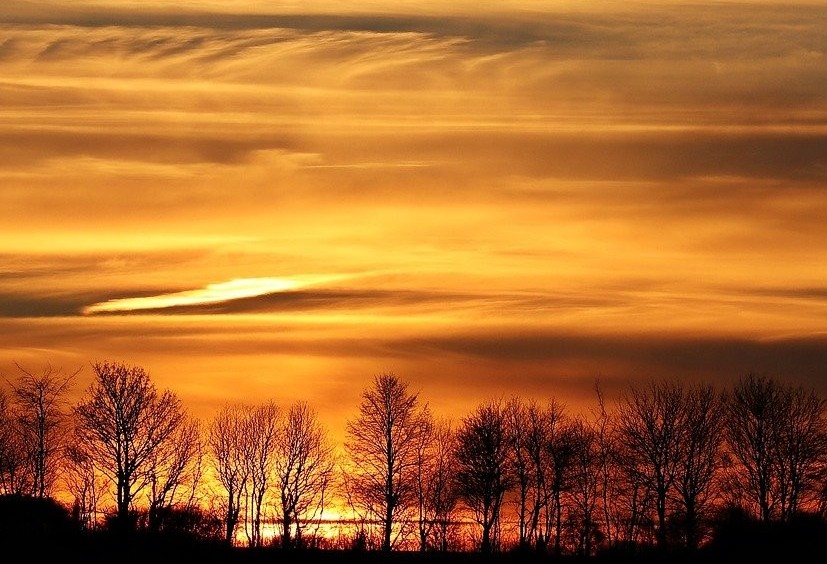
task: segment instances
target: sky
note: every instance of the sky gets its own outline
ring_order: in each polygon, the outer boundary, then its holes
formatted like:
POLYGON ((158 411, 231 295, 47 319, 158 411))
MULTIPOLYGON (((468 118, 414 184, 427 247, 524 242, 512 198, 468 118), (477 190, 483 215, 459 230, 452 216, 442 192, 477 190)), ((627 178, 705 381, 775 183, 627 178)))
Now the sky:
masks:
POLYGON ((358 408, 359 395, 377 373, 395 372, 438 413, 461 417, 481 400, 510 395, 557 399, 577 409, 594 403, 594 381, 610 392, 654 377, 709 382, 724 388, 751 370, 827 392, 827 10, 823 2, 627 2, 560 0, 325 2, 229 0, 10 0, 0 3, 0 376, 15 378, 17 362, 34 373, 48 366, 79 374, 72 392, 79 396, 91 380, 90 362, 109 360, 144 366, 157 386, 174 390, 193 414, 208 417, 227 402, 307 400, 336 435, 358 408))

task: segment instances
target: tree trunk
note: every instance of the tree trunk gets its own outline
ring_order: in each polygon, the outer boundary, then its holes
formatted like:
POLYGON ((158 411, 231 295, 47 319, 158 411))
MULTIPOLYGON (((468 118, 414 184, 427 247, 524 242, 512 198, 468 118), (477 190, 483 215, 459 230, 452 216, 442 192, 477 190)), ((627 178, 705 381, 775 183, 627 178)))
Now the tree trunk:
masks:
POLYGON ((386 507, 385 519, 384 520, 383 541, 382 550, 385 552, 390 552, 391 548, 392 527, 394 506, 392 500, 388 500, 386 507))
POLYGON ((292 548, 291 530, 292 523, 291 518, 289 512, 285 511, 283 514, 282 537, 282 547, 284 550, 288 550, 292 548))

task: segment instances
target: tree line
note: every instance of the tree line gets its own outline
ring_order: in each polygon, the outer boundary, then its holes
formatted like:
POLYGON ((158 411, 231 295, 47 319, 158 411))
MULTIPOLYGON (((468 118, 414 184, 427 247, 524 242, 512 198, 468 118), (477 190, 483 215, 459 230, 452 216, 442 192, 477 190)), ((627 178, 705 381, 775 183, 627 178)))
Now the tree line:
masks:
POLYGON ((334 445, 313 406, 301 400, 285 407, 273 401, 225 405, 208 421, 192 417, 173 390, 158 390, 145 368, 120 362, 94 362, 92 382, 75 405, 68 402, 69 391, 79 371, 67 375, 50 367, 37 374, 18 365, 19 372, 0 393, 0 497, 58 500, 79 530, 178 532, 197 538, 256 547, 276 545, 286 549, 333 547, 369 550, 476 551, 488 554, 512 549, 534 554, 592 556, 605 551, 645 547, 695 552, 713 540, 716 523, 735 514, 758 523, 788 523, 805 516, 823 522, 827 516, 827 415, 825 401, 811 388, 791 385, 758 373, 747 373, 729 388, 663 379, 630 384, 610 406, 596 383, 594 407, 586 413, 574 413, 554 397, 544 401, 517 396, 489 399, 459 418, 438 417, 418 392, 394 373, 377 374, 363 391, 355 415, 347 421, 344 445, 334 445))

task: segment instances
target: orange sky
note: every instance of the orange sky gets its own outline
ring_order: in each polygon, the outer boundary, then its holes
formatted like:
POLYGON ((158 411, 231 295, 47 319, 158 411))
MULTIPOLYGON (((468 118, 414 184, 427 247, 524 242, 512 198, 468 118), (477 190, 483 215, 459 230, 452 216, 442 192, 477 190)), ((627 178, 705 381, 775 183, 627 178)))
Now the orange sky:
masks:
POLYGON ((0 4, 0 372, 14 378, 16 361, 34 371, 47 364, 69 371, 84 366, 76 391, 89 383, 89 361, 108 359, 142 364, 161 387, 171 387, 197 414, 210 415, 226 400, 310 400, 336 435, 357 408, 359 393, 375 374, 390 370, 405 378, 438 412, 461 415, 481 399, 510 394, 588 402, 596 376, 607 386, 656 375, 728 383, 752 369, 827 390, 827 9, 822 3, 501 1, 482 8, 477 2, 333 2, 12 0, 0 4))

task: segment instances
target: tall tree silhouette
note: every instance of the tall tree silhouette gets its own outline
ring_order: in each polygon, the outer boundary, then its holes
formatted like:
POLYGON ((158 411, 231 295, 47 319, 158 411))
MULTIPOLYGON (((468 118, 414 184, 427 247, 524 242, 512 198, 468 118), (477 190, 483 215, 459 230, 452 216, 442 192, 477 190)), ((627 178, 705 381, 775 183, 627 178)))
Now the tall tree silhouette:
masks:
POLYGON ((279 496, 279 508, 282 524, 281 539, 283 548, 288 549, 302 545, 304 531, 309 521, 321 514, 324 508, 333 476, 335 461, 333 446, 329 441, 326 431, 319 421, 316 411, 306 402, 300 401, 291 405, 279 431, 275 464, 276 477, 279 496))
POLYGON ((394 530, 402 513, 409 508, 413 500, 417 456, 417 446, 423 427, 421 423, 425 407, 420 405, 418 394, 408 391, 408 385, 393 373, 384 373, 374 377, 372 385, 363 392, 358 417, 347 422, 347 438, 345 446, 351 463, 349 479, 352 486, 351 491, 356 501, 381 521, 383 551, 390 551, 397 535, 394 530))
MULTIPOLYGON (((536 412, 536 402, 532 405, 526 405, 522 398, 515 396, 508 400, 504 411, 507 421, 508 439, 517 493, 518 547, 522 550, 527 549, 537 528, 532 527, 532 518, 535 512, 535 504, 542 497, 537 495, 537 484, 542 475, 543 466, 535 466, 532 462, 534 453, 532 447, 537 443, 531 435, 543 428, 532 426, 532 412, 536 412)), ((541 441, 540 452, 545 445, 545 436, 541 441)), ((538 511, 542 506, 536 507, 538 511)))
POLYGON ((794 517, 803 509, 812 510, 818 502, 821 487, 825 480, 825 466, 827 462, 827 413, 825 401, 818 396, 813 390, 802 387, 784 386, 782 392, 782 409, 788 415, 781 419, 773 458, 778 479, 779 498, 779 513, 782 520, 788 521, 794 517))
POLYGON ((617 418, 619 447, 622 452, 624 466, 634 480, 654 493, 657 524, 656 539, 659 547, 665 547, 667 539, 667 506, 669 495, 675 481, 680 453, 679 448, 681 438, 680 431, 684 391, 680 384, 668 381, 658 382, 653 380, 643 387, 631 386, 620 402, 617 418))
POLYGON ((456 489, 453 482, 453 473, 455 466, 455 438, 450 419, 434 419, 427 411, 422 419, 422 432, 418 435, 415 485, 416 503, 416 517, 419 548, 421 552, 431 549, 447 552, 453 525, 453 515, 457 502, 456 489))
POLYGON ((430 415, 422 418, 420 431, 417 435, 414 488, 416 503, 416 521, 420 552, 425 552, 428 547, 428 540, 434 523, 431 513, 429 490, 431 486, 431 478, 436 431, 434 420, 430 415))
POLYGON ((594 385, 597 402, 597 406, 593 408, 598 454, 599 488, 602 529, 605 536, 606 544, 610 546, 614 543, 616 525, 615 521, 617 511, 615 511, 616 499, 615 493, 619 480, 614 480, 616 451, 613 439, 614 425, 612 414, 608 411, 603 392, 597 379, 594 385))
POLYGON ((246 499, 245 507, 247 511, 246 530, 249 545, 255 547, 263 545, 262 526, 262 516, 265 504, 265 499, 272 485, 276 460, 280 426, 280 410, 274 402, 269 401, 264 403, 251 406, 246 413, 243 442, 245 455, 244 462, 247 466, 246 499))
POLYGON ((576 445, 572 431, 572 423, 562 404, 553 399, 549 403, 546 413, 546 417, 548 424, 548 440, 546 447, 549 463, 547 482, 549 493, 549 503, 546 530, 551 531, 552 518, 554 526, 554 544, 553 551, 556 556, 561 555, 562 545, 563 519, 563 496, 570 487, 570 478, 575 465, 576 445))
POLYGON ((785 385, 770 377, 756 373, 747 373, 726 395, 727 419, 727 447, 736 464, 729 476, 732 491, 739 493, 742 502, 757 508, 758 517, 763 521, 788 520, 801 509, 803 498, 810 496, 815 506, 821 481, 819 477, 827 456, 827 423, 824 401, 813 390, 785 385))
POLYGON ((694 550, 698 548, 702 534, 701 527, 703 518, 708 514, 708 507, 715 494, 715 482, 722 465, 722 452, 724 413, 720 396, 711 385, 698 385, 690 386, 684 395, 681 419, 678 461, 674 485, 683 515, 683 536, 687 548, 694 550))
POLYGON ((92 365, 95 378, 88 388, 87 398, 74 408, 77 436, 82 442, 98 468, 110 479, 116 490, 117 518, 118 526, 126 530, 135 527, 130 521, 133 499, 147 484, 146 468, 155 452, 174 437, 185 416, 179 398, 170 391, 159 392, 142 367, 110 362, 97 362, 92 365))
POLYGON ((156 531, 162 528, 164 516, 168 514, 170 509, 177 508, 185 510, 196 510, 197 492, 201 479, 203 452, 200 421, 188 416, 177 428, 170 440, 164 442, 151 454, 147 465, 148 497, 147 525, 150 530, 156 531))
POLYGON ((73 498, 73 516, 75 520, 83 530, 94 530, 98 525, 97 514, 100 497, 106 486, 106 481, 97 468, 94 461, 82 441, 75 441, 67 447, 64 459, 65 463, 65 481, 68 492, 73 498))
POLYGON ((52 494, 69 428, 65 397, 73 380, 80 371, 66 375, 48 365, 40 374, 34 374, 17 364, 20 374, 17 380, 10 382, 14 393, 18 423, 18 429, 22 434, 21 439, 25 449, 31 480, 32 496, 44 498, 52 494))
POLYGON ((588 557, 592 556, 599 530, 596 514, 599 506, 601 485, 599 432, 595 427, 581 418, 577 418, 568 426, 573 448, 571 475, 571 503, 570 516, 574 530, 577 554, 588 557))
POLYGON ((433 540, 431 544, 435 549, 444 552, 448 551, 451 537, 454 532, 455 520, 454 515, 458 500, 457 490, 452 476, 456 466, 456 437, 450 420, 441 419, 434 422, 433 433, 428 449, 423 454, 429 458, 422 460, 425 464, 424 493, 423 507, 426 521, 430 524, 430 536, 433 540))
POLYGON ((5 391, 0 388, 0 494, 22 494, 31 491, 32 486, 30 473, 26 472, 26 452, 18 419, 12 409, 11 403, 5 391))
POLYGON ((224 516, 225 542, 229 545, 233 545, 238 526, 244 493, 249 479, 249 468, 246 462, 248 450, 246 443, 248 406, 237 404, 233 405, 225 405, 210 421, 207 440, 209 448, 211 465, 214 477, 225 491, 224 516))
POLYGON ((515 482, 510 456, 508 425, 504 409, 500 403, 492 401, 480 405, 469 415, 464 418, 457 434, 457 470, 455 476, 459 495, 474 515, 474 519, 481 527, 480 550, 484 553, 490 553, 499 549, 499 530, 504 496, 513 486, 515 482))

